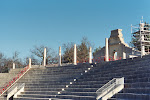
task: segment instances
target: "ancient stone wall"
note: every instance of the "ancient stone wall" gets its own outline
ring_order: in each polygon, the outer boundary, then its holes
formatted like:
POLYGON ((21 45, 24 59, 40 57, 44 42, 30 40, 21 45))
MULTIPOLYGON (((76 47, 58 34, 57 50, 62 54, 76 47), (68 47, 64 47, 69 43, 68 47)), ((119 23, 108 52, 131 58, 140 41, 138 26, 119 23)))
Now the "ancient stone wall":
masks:
MULTIPOLYGON (((118 59, 119 58, 125 59, 130 57, 130 55, 134 54, 132 53, 137 54, 141 53, 140 52, 135 50, 127 45, 124 41, 123 35, 122 33, 122 29, 115 29, 117 30, 112 30, 111 33, 108 43, 109 45, 109 57, 112 58, 118 59), (114 56, 116 55, 117 57, 114 56)), ((105 46, 99 51, 98 51, 94 57, 94 59, 98 59, 100 57, 104 57, 105 55, 105 46)))

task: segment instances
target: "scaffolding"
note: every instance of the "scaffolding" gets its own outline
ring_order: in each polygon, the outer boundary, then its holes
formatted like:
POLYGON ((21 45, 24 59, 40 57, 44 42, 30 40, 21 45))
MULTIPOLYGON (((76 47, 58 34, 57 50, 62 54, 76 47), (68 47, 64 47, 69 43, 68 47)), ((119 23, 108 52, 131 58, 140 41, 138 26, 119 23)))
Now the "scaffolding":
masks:
POLYGON ((131 34, 132 38, 131 36, 133 44, 136 49, 141 51, 141 57, 145 55, 146 55, 150 54, 150 24, 149 24, 145 22, 144 24, 143 20, 143 16, 142 19, 140 22, 140 24, 134 25, 131 24, 131 34))

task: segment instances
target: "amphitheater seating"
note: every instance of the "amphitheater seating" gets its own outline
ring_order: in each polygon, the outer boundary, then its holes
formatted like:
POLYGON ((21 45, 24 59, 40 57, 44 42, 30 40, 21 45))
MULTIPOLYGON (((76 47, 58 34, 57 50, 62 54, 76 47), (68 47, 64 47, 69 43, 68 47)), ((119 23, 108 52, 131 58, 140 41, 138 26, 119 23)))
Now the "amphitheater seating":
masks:
POLYGON ((111 98, 108 100, 149 100, 150 98, 150 67, 150 56, 146 56, 143 58, 135 58, 134 60, 130 59, 109 62, 102 64, 93 64, 93 68, 91 64, 82 64, 75 66, 72 65, 68 66, 55 67, 45 68, 33 68, 18 82, 22 83, 26 83, 25 89, 26 90, 19 95, 18 94, 18 98, 14 98, 14 100, 64 100, 62 99, 69 100, 96 100, 96 95, 95 91, 99 88, 105 84, 110 80, 114 78, 118 78, 123 77, 125 78, 125 88, 119 93, 115 95, 111 98))

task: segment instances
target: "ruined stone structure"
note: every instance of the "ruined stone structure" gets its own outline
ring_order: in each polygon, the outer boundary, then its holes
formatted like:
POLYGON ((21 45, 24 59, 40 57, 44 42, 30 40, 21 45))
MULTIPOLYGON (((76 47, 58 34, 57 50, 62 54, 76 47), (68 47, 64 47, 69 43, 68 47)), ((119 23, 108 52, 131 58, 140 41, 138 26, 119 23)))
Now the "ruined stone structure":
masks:
MULTIPOLYGON (((111 33, 110 37, 108 41, 108 46, 109 58, 113 58, 116 59, 120 58, 124 59, 129 58, 133 55, 137 55, 136 56, 140 55, 140 52, 135 50, 134 49, 134 48, 129 47, 128 44, 125 43, 124 40, 122 32, 122 29, 115 29, 117 30, 112 30, 111 33)), ((95 54, 94 59, 98 59, 100 57, 105 57, 105 46, 95 54)))

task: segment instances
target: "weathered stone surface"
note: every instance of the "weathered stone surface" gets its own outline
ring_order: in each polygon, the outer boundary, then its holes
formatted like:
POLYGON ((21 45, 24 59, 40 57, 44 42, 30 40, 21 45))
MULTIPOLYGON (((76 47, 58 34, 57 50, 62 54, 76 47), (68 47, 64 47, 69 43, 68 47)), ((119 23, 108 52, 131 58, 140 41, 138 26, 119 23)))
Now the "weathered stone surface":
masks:
MULTIPOLYGON (((122 29, 115 29, 117 30, 112 30, 111 33, 110 37, 108 41, 108 48, 109 54, 109 58, 115 58, 114 55, 116 51, 117 53, 117 57, 121 57, 123 59, 129 58, 129 55, 134 55, 132 54, 136 55, 140 55, 140 52, 135 50, 134 49, 134 48, 129 47, 124 41, 123 35, 122 33, 122 29)), ((98 59, 100 57, 105 57, 105 45, 101 50, 97 52, 97 53, 94 57, 94 59, 98 59)))
POLYGON ((16 69, 10 69, 9 73, 0 73, 0 87, 4 87, 4 85, 15 77, 23 68, 18 68, 16 69))

